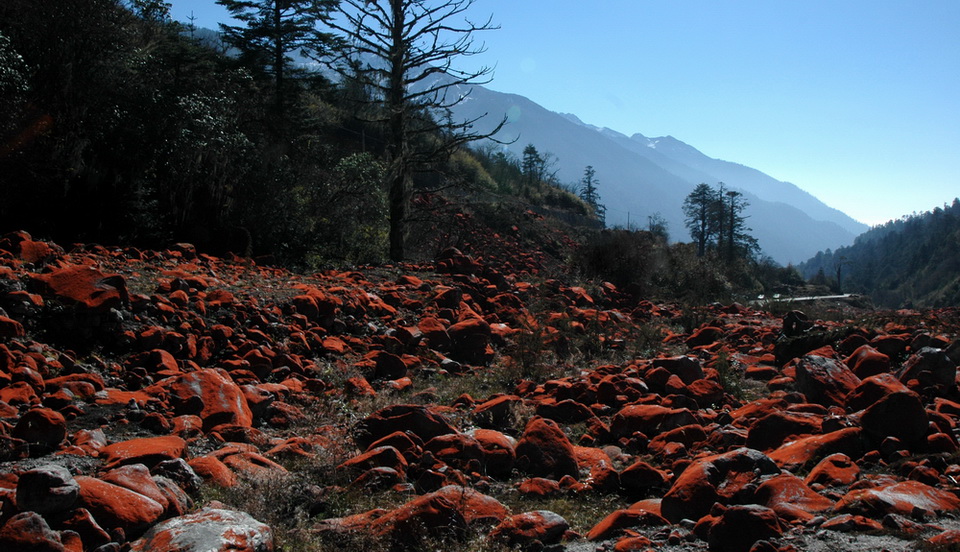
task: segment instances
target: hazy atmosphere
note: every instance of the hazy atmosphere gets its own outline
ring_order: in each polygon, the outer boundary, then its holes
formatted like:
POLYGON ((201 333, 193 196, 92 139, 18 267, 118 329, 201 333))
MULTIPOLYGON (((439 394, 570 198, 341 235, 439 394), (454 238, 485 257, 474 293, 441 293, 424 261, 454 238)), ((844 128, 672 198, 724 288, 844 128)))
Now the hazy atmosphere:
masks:
POLYGON ((584 552, 960 551, 960 36, 960 0, 658 0, 0 0, 0 551, 257 552, 584 552))
MULTIPOLYGON (((525 96, 551 110, 574 114, 587 123, 611 128, 625 134, 672 135, 713 157, 753 166, 780 180, 792 182, 863 223, 875 224, 950 202, 960 188, 960 40, 960 3, 944 0, 919 3, 899 1, 727 2, 700 1, 666 2, 611 0, 589 4, 567 0, 482 0, 472 7, 477 20, 491 15, 501 28, 478 37, 489 48, 485 55, 458 62, 496 65, 492 89, 525 96)), ((197 25, 213 28, 227 13, 212 0, 173 1, 172 17, 184 22, 193 12, 197 25)))

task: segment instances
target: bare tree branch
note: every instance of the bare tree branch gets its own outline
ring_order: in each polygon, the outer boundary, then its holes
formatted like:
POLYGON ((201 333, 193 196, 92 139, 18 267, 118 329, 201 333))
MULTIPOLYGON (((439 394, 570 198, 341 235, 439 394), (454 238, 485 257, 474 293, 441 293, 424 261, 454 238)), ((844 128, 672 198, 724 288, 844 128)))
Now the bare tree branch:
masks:
POLYGON ((497 29, 489 16, 482 24, 465 17, 475 0, 448 0, 437 2, 422 0, 340 0, 341 18, 329 23, 330 27, 341 33, 350 46, 336 61, 334 68, 346 78, 361 78, 374 94, 372 104, 381 114, 372 118, 386 126, 390 212, 390 257, 400 261, 404 256, 404 229, 413 173, 443 160, 469 142, 491 137, 501 130, 506 121, 505 117, 489 132, 476 132, 473 127, 481 117, 460 121, 452 121, 448 111, 470 95, 470 86, 489 83, 493 69, 485 66, 475 70, 454 69, 453 62, 459 57, 468 57, 482 53, 486 48, 475 46, 475 33, 497 29))

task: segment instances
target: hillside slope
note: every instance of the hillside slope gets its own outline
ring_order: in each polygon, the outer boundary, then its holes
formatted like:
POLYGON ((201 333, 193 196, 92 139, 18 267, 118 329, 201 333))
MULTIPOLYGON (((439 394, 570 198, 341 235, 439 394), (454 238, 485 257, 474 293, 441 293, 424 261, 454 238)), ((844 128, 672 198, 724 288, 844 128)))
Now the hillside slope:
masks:
POLYGON ((522 96, 502 93, 476 85, 453 111, 455 119, 466 119, 488 114, 477 126, 480 131, 489 128, 505 114, 509 122, 497 137, 513 143, 503 146, 519 157, 527 144, 534 144, 541 153, 548 152, 557 157, 557 176, 564 183, 578 183, 585 167, 592 164, 600 183, 601 200, 607 205, 607 224, 644 226, 649 215, 660 213, 668 222, 673 240, 687 240, 681 208, 684 197, 700 182, 715 184, 720 181, 743 192, 751 205, 746 214, 764 253, 783 264, 805 260, 820 250, 849 244, 866 226, 829 207, 792 184, 779 181, 749 167, 709 158, 694 148, 672 138, 648 139, 639 134, 631 138, 616 132, 587 125, 574 116, 555 113, 522 96))
POLYGON ((884 224, 874 228, 858 237, 851 246, 821 252, 798 267, 807 279, 828 280, 838 291, 863 293, 871 296, 878 305, 889 307, 912 306, 945 306, 960 305, 960 200, 955 199, 952 205, 884 224))

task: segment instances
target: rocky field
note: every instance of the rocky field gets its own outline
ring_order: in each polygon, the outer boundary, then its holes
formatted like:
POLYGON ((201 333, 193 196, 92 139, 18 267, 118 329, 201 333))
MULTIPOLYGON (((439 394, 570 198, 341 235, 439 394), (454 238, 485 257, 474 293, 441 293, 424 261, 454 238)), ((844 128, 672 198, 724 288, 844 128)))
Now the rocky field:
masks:
POLYGON ((0 551, 43 551, 496 550, 697 550, 757 552, 799 550, 952 550, 960 547, 960 458, 958 452, 960 314, 956 310, 810 315, 763 312, 735 304, 698 307, 637 302, 608 283, 576 283, 507 233, 476 236, 471 256, 449 247, 429 263, 298 274, 238 258, 215 258, 182 243, 164 251, 46 243, 21 232, 0 239, 0 551))

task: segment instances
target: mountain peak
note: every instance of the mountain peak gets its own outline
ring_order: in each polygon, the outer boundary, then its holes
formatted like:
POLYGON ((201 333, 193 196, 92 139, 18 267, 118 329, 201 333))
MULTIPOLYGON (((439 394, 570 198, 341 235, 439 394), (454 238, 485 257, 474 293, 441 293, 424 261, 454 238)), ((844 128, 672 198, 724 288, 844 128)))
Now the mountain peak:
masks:
POLYGON ((712 158, 671 135, 649 138, 639 133, 628 136, 612 129, 590 125, 574 114, 552 112, 522 96, 510 95, 475 86, 475 101, 462 103, 453 109, 456 118, 475 118, 489 112, 491 121, 498 120, 497 114, 508 112, 517 114, 504 129, 504 137, 519 138, 507 148, 519 157, 527 144, 534 144, 539 151, 551 153, 556 160, 555 168, 559 182, 578 183, 585 166, 593 166, 601 183, 600 195, 607 208, 607 224, 635 224, 656 213, 665 218, 675 239, 686 240, 682 205, 685 197, 697 184, 722 182, 745 193, 750 204, 751 224, 765 254, 784 264, 806 260, 820 250, 847 245, 867 228, 841 212, 831 208, 792 184, 778 180, 750 167, 712 158))

